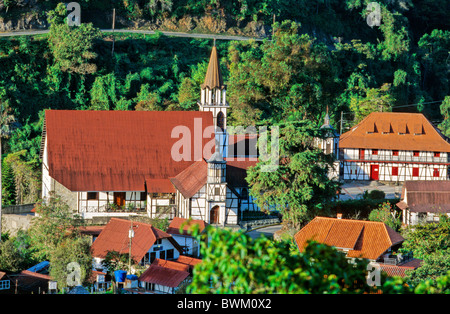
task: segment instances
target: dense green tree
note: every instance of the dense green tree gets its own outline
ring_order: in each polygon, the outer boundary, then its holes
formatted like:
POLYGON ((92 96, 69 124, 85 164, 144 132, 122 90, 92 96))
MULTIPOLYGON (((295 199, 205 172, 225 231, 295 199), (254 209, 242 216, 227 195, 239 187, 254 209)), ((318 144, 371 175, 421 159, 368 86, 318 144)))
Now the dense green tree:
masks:
POLYGON ((75 238, 68 237, 66 238, 54 248, 49 258, 50 268, 49 274, 53 279, 57 281, 57 286, 60 291, 64 288, 86 284, 90 278, 92 267, 92 258, 90 250, 91 240, 86 236, 73 237, 75 238))
POLYGON ((8 236, 4 242, 0 243, 0 268, 2 271, 15 272, 23 270, 24 268, 28 268, 38 262, 33 258, 33 254, 34 250, 31 245, 29 236, 27 232, 20 229, 15 236, 8 236))
POLYGON ((32 245, 36 248, 35 256, 39 259, 50 258, 57 248, 64 243, 69 243, 68 239, 80 238, 79 227, 83 225, 83 221, 73 214, 72 211, 65 201, 56 195, 51 195, 45 202, 41 201, 37 203, 35 208, 37 216, 32 221, 29 230, 32 245))
POLYGON ((26 150, 8 154, 3 161, 7 163, 13 173, 16 199, 16 204, 25 204, 34 203, 39 198, 40 184, 40 175, 39 166, 36 160, 28 161, 25 160, 26 150))
POLYGON ((367 262, 357 259, 354 264, 350 264, 343 254, 324 244, 310 243, 302 254, 290 241, 273 241, 263 236, 253 239, 247 234, 242 231, 233 231, 226 229, 208 227, 206 232, 202 236, 201 246, 202 262, 194 267, 192 283, 187 287, 188 293, 200 294, 207 293, 235 293, 239 294, 290 293, 361 293, 373 291, 366 281, 366 272, 367 262))
POLYGON ((289 21, 284 21, 279 24, 275 24, 275 34, 272 41, 266 41, 259 46, 254 43, 238 43, 230 48, 229 58, 230 62, 229 93, 230 104, 233 104, 231 111, 231 121, 236 125, 254 125, 255 121, 269 117, 279 121, 297 111, 305 118, 317 121, 321 118, 327 105, 332 106, 333 91, 336 86, 335 81, 335 69, 326 46, 305 34, 299 34, 299 24, 289 21))
POLYGON ((429 280, 435 280, 439 277, 447 274, 450 270, 450 249, 447 249, 430 254, 425 256, 422 262, 420 267, 416 269, 411 271, 407 271, 407 276, 404 280, 414 286, 416 286, 422 282, 429 280))
MULTIPOLYGON (((328 171, 332 164, 333 160, 331 155, 325 155, 321 150, 314 146, 314 139, 324 137, 316 125, 307 120, 299 120, 298 115, 289 117, 284 123, 279 123, 279 147, 273 147, 272 145, 276 139, 272 136, 267 143, 273 149, 253 167, 249 168, 247 172, 247 178, 250 188, 250 194, 255 199, 255 203, 264 211, 279 210, 283 217, 283 222, 290 226, 298 227, 301 223, 305 222, 307 218, 314 217, 318 210, 322 209, 324 205, 335 197, 338 187, 338 183, 328 178, 328 171), (273 150, 279 148, 278 154, 273 150)), ((260 135, 259 141, 263 140, 260 135)))
POLYGON ((16 190, 15 183, 14 174, 9 163, 8 163, 3 160, 2 164, 1 181, 2 185, 2 189, 1 194, 2 200, 1 200, 3 205, 14 205, 16 201, 16 190))
POLYGON ((435 222, 411 226, 404 230, 402 234, 406 240, 402 245, 405 250, 413 251, 415 258, 423 259, 427 256, 435 253, 446 252, 450 247, 450 219, 446 218, 445 215, 442 215, 439 222, 435 222))
POLYGON ((444 100, 441 104, 440 107, 440 111, 443 117, 443 121, 439 124, 440 131, 441 130, 445 136, 450 137, 450 96, 446 96, 444 100))
POLYGON ((401 226, 401 219, 398 211, 396 211, 392 207, 392 205, 388 202, 383 202, 378 208, 371 211, 368 218, 371 221, 376 221, 385 223, 388 226, 397 231, 399 231, 399 230, 401 226))
POLYGON ((93 49, 94 41, 102 37, 100 30, 96 28, 90 23, 83 23, 79 26, 70 26, 66 23, 61 23, 61 15, 65 16, 65 4, 59 3, 56 9, 49 13, 51 24, 50 31, 48 39, 49 43, 49 47, 52 53, 56 63, 62 70, 82 74, 91 74, 97 72, 97 65, 92 62, 97 56, 93 49))

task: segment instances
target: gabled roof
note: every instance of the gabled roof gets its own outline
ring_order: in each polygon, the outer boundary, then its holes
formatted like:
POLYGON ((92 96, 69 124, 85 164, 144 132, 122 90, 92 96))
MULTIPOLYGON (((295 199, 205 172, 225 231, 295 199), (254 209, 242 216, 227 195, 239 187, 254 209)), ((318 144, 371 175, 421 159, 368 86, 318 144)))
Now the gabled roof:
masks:
POLYGON ((134 237, 132 238, 131 255, 134 261, 139 262, 150 249, 157 240, 167 238, 175 248, 181 252, 182 250, 178 243, 173 239, 171 235, 158 229, 147 223, 137 222, 116 218, 111 218, 111 219, 91 246, 93 257, 105 258, 108 251, 115 251, 121 253, 129 253, 129 231, 132 223, 134 232, 134 237))
POLYGON ((139 281, 151 283, 173 288, 177 287, 189 276, 188 267, 189 266, 178 263, 164 260, 155 259, 153 263, 149 267, 138 279, 139 281))
MULTIPOLYGON (((187 199, 195 195, 207 182, 207 176, 208 170, 206 161, 202 160, 194 163, 176 176, 170 179, 175 188, 187 199)), ((232 188, 241 187, 248 187, 248 183, 246 182, 247 170, 250 166, 255 166, 257 162, 256 158, 226 158, 226 181, 228 186, 232 188)))
POLYGON ((341 250, 348 251, 347 256, 355 258, 364 258, 374 260, 378 258, 392 246, 400 243, 404 241, 403 237, 392 229, 383 223, 379 222, 321 217, 316 217, 296 234, 294 238, 301 253, 306 246, 308 242, 312 240, 335 247, 341 250))
POLYGON ((450 144, 444 136, 427 120, 423 114, 417 113, 373 112, 350 130, 340 136, 339 145, 340 148, 358 148, 375 149, 419 151, 446 152, 450 152, 450 144))
POLYGON ((182 194, 184 198, 188 199, 195 195, 206 183, 207 179, 207 162, 204 160, 195 162, 170 180, 177 190, 182 194))
POLYGON ((444 180, 429 181, 423 180, 418 181, 405 181, 402 190, 401 201, 397 205, 400 209, 404 209, 408 208, 411 212, 423 212, 446 213, 450 212, 450 181, 444 180))
POLYGON ((216 46, 213 46, 206 75, 205 80, 201 87, 204 88, 210 88, 208 89, 219 88, 221 89, 225 87, 224 86, 221 72, 220 67, 217 50, 216 46))
POLYGON ((175 217, 174 217, 172 221, 170 223, 167 230, 167 233, 175 235, 189 235, 188 231, 190 227, 194 225, 198 225, 199 227, 199 232, 202 232, 205 228, 207 224, 204 220, 190 220, 185 218, 175 217), (182 232, 180 234, 180 228, 183 226, 182 232))
MULTIPOLYGON (((214 133, 210 138, 202 137, 206 128, 213 125, 212 112, 188 111, 93 111, 71 110, 46 110, 43 134, 43 146, 47 137, 48 164, 50 176, 71 191, 145 191, 145 183, 149 192, 171 193, 175 191, 168 178, 175 176, 195 162, 196 152, 203 152, 204 145, 214 138, 214 133), (186 139, 190 145, 191 159, 178 161, 172 155, 172 147, 182 139, 186 139), (189 131, 191 134, 181 135, 178 131, 189 131)), ((200 157, 209 158, 213 152, 204 152, 208 155, 200 157)))

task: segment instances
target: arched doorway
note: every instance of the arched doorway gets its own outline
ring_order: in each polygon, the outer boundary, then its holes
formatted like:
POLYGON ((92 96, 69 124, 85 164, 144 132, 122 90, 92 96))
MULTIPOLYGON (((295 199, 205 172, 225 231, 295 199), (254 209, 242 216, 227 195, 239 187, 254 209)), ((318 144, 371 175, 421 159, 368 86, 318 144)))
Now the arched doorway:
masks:
POLYGON ((210 223, 213 224, 218 224, 219 222, 219 211, 220 207, 217 205, 212 208, 211 207, 210 214, 210 223))

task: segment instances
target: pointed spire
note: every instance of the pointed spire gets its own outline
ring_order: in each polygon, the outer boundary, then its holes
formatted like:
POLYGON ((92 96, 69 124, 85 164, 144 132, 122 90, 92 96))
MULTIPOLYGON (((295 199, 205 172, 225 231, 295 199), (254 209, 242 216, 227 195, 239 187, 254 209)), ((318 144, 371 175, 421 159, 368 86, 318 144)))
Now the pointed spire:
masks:
POLYGON ((202 88, 204 88, 208 87, 209 89, 218 88, 222 89, 224 86, 222 76, 221 74, 219 61, 218 56, 217 49, 215 45, 215 39, 214 42, 214 46, 213 46, 206 75, 205 78, 204 85, 203 83, 202 88))

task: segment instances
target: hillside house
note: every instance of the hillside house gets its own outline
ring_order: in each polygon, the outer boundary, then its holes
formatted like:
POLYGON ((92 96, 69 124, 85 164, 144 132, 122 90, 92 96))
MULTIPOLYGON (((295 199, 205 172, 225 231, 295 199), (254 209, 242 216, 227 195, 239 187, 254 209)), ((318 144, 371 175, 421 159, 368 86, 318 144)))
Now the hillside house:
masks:
POLYGON ((144 289, 145 293, 166 294, 174 294, 183 283, 188 283, 190 279, 189 266, 175 261, 169 261, 156 259, 138 279, 140 287, 144 289))
POLYGON ((412 254, 404 255, 396 254, 405 239, 399 234, 383 223, 379 222, 323 217, 316 217, 294 235, 294 239, 300 252, 302 252, 307 245, 308 241, 313 240, 331 246, 344 253, 347 258, 351 261, 358 258, 366 259, 372 264, 380 265, 381 270, 389 269, 389 273, 404 274, 404 270, 419 268, 421 260, 412 257, 412 254))
POLYGON ((183 255, 198 257, 200 253, 200 244, 197 240, 188 230, 196 224, 198 228, 198 232, 202 233, 207 224, 202 220, 190 220, 182 218, 176 217, 170 222, 167 233, 171 235, 183 249, 183 255))
POLYGON ((395 205, 402 210, 402 223, 405 225, 415 225, 421 223, 434 222, 438 221, 441 214, 450 216, 450 181, 405 181, 403 187, 400 201, 395 205))
POLYGON ((175 241, 171 235, 156 228, 150 224, 122 219, 116 218, 112 218, 91 246, 93 260, 93 269, 97 271, 105 271, 102 262, 105 258, 108 252, 114 251, 123 254, 129 254, 134 262, 143 265, 150 265, 155 259, 174 260, 178 258, 182 252, 180 245, 175 241))
POLYGON ((401 182, 409 180, 449 180, 450 148, 450 143, 432 123, 426 119, 423 114, 413 113, 373 112, 350 130, 339 137, 339 159, 341 163, 341 179, 348 180, 374 180, 396 182, 401 182))

